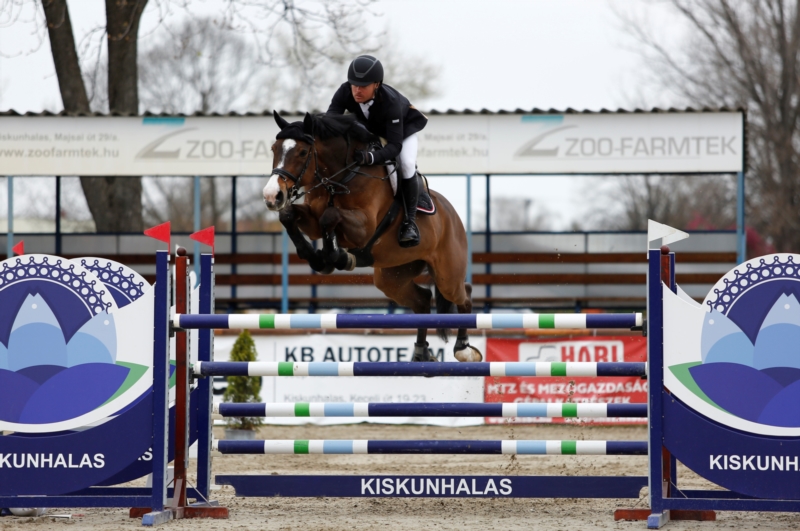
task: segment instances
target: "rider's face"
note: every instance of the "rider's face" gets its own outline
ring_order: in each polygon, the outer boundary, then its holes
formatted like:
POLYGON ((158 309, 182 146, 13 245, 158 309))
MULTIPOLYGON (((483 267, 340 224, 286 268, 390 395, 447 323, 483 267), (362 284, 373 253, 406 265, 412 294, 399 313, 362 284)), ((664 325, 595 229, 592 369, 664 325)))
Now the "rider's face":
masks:
POLYGON ((366 86, 361 86, 351 85, 352 94, 356 102, 360 103, 364 103, 372 99, 380 83, 374 83, 366 86))

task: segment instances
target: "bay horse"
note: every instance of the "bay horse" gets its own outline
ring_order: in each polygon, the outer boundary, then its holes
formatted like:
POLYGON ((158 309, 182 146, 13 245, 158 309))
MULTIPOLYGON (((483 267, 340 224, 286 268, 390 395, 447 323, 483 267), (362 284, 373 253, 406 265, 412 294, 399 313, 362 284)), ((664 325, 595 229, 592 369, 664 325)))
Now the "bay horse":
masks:
MULTIPOLYGON (((313 270, 322 273, 372 266, 374 285, 396 303, 420 314, 431 313, 431 290, 416 283, 415 279, 427 270, 435 287, 436 309, 438 313, 472 313, 471 285, 465 282, 467 261, 467 243, 465 229, 455 209, 441 194, 430 191, 436 210, 434 215, 419 215, 416 220, 420 233, 420 245, 409 248, 400 247, 397 236, 401 219, 399 204, 392 191, 387 165, 358 167, 353 160, 353 153, 379 141, 353 115, 307 114, 302 122, 290 123, 274 111, 274 118, 280 129, 273 144, 273 171, 262 192, 267 208, 279 212, 279 219, 296 247, 298 256, 308 262, 313 270), (323 239, 323 249, 314 249, 306 236, 314 240, 323 239), (295 203, 302 195, 305 202, 295 203)), ((469 344, 467 330, 459 328, 453 354, 460 361, 482 361, 482 354, 469 344)), ((418 329, 412 361, 436 361, 428 350, 427 329, 418 329)), ((439 329, 439 335, 446 341, 448 331, 439 329)))

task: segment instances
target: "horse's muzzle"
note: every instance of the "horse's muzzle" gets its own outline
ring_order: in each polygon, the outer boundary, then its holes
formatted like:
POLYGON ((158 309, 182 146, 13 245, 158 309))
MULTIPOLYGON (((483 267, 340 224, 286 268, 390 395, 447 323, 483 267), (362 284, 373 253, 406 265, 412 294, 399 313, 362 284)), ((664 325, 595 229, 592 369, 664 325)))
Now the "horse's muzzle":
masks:
POLYGON ((269 211, 279 211, 283 209, 286 205, 286 195, 283 191, 279 191, 275 197, 275 201, 271 202, 265 199, 265 204, 269 211))

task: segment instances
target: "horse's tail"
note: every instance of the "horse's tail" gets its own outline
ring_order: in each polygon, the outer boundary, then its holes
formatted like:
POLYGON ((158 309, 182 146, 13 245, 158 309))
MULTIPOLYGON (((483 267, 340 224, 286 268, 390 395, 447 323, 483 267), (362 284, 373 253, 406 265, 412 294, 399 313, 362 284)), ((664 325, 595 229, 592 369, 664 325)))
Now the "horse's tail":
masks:
MULTIPOLYGON (((434 285, 435 299, 435 303, 437 314, 457 313, 457 309, 454 303, 446 299, 434 285)), ((447 343, 448 339, 448 329, 440 328, 436 330, 438 336, 443 342, 447 343)))

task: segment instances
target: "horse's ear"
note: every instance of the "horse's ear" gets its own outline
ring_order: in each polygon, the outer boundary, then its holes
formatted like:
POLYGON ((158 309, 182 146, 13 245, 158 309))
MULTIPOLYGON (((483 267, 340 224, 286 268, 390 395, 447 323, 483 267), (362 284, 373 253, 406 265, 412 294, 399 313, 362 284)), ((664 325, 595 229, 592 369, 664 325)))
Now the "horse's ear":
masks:
POLYGON ((273 113, 274 118, 277 124, 282 131, 285 127, 289 126, 289 122, 281 117, 278 113, 277 110, 274 110, 273 113))
POLYGON ((307 112, 304 118, 303 125, 303 130, 305 134, 313 136, 313 116, 307 112))

